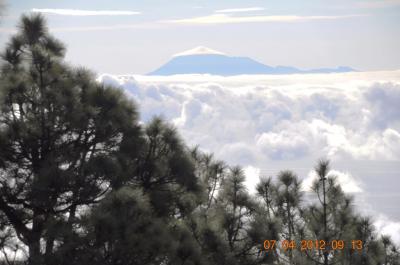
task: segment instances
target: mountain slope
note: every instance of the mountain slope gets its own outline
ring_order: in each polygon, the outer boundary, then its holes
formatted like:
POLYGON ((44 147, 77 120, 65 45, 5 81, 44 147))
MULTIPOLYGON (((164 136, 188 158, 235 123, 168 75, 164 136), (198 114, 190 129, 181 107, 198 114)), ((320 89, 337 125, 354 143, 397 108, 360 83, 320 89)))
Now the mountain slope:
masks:
POLYGON ((197 47, 197 48, 174 55, 171 60, 153 72, 149 73, 149 75, 164 75, 187 74, 207 74, 228 76, 230 75, 253 74, 284 74, 307 73, 321 73, 344 72, 355 71, 351 68, 347 67, 340 67, 333 69, 328 68, 308 70, 301 70, 294 67, 286 66, 282 66, 272 67, 261 63, 247 57, 235 57, 229 56, 217 51, 204 47, 197 47))

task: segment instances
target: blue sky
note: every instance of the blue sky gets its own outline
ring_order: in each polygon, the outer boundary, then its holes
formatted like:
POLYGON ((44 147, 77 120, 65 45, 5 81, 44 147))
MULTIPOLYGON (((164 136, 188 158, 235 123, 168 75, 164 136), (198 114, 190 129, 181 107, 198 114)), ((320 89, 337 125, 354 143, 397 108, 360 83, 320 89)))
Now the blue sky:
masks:
POLYGON ((50 28, 57 37, 67 44, 68 49, 67 60, 74 64, 86 66, 100 73, 106 72, 115 74, 136 73, 147 73, 169 60, 171 55, 200 45, 206 46, 236 56, 247 56, 269 65, 289 65, 307 69, 345 65, 361 70, 384 70, 400 68, 400 26, 400 0, 327 1, 323 0, 293 1, 282 0, 276 1, 176 1, 157 0, 137 1, 36 1, 8 0, 5 14, 0 23, 0 46, 3 46, 22 13, 38 9, 58 9, 46 14, 50 28), (94 11, 89 15, 76 16, 77 11, 94 11), (97 12, 120 11, 110 15, 97 12))

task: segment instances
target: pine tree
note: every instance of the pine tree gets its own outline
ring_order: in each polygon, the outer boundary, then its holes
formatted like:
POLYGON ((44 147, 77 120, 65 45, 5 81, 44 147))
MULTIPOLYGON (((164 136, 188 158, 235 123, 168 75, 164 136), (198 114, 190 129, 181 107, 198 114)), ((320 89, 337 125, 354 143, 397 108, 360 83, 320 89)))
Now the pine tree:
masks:
POLYGON ((11 38, 2 56, 3 61, 0 79, 1 88, 0 121, 0 210, 6 217, 18 240, 29 248, 29 264, 50 264, 55 247, 72 240, 72 231, 81 211, 86 207, 97 202, 113 188, 114 184, 126 181, 124 172, 123 153, 134 159, 141 145, 140 129, 137 123, 137 114, 135 106, 123 96, 121 91, 97 83, 93 75, 85 70, 71 68, 63 62, 65 47, 49 34, 44 19, 41 15, 22 16, 18 33, 11 38))
POLYGON ((320 160, 315 168, 317 178, 313 184, 312 189, 317 198, 317 204, 314 203, 305 209, 304 214, 306 229, 303 235, 308 236, 316 242, 314 246, 311 250, 306 252, 308 258, 313 261, 327 265, 336 263, 340 260, 345 263, 346 258, 343 257, 344 253, 351 248, 351 237, 354 226, 354 214, 351 205, 351 198, 345 195, 337 181, 335 176, 328 176, 330 169, 330 164, 328 160, 320 160), (332 249, 332 240, 343 240, 345 244, 346 249, 332 249))
MULTIPOLYGON (((142 190, 135 188, 124 187, 119 190, 111 193, 101 203, 93 209, 84 222, 85 234, 81 241, 81 245, 78 249, 77 255, 74 256, 75 260, 69 260, 64 264, 99 264, 103 265, 108 264, 113 265, 118 264, 131 265, 154 264, 202 264, 202 258, 193 238, 188 230, 182 222, 167 221, 163 218, 157 217, 152 208, 149 198, 142 190)), ((59 257, 63 257, 61 252, 59 257)))
POLYGON ((280 262, 279 246, 279 242, 281 238, 282 230, 282 219, 279 215, 277 193, 277 186, 273 182, 271 177, 267 178, 261 177, 259 182, 256 186, 256 196, 259 200, 258 206, 256 211, 254 214, 254 218, 251 224, 251 229, 249 235, 253 240, 255 242, 259 242, 258 247, 260 251, 259 256, 261 264, 276 264, 273 262, 280 262), (277 242, 273 248, 270 244, 266 250, 264 243, 266 239, 270 243, 272 239, 277 242))
POLYGON ((382 264, 385 265, 399 265, 400 263, 400 251, 399 247, 394 244, 389 236, 385 235, 381 237, 381 243, 383 246, 383 251, 384 251, 382 259, 382 264))
POLYGON ((229 171, 224 162, 214 159, 213 154, 208 154, 201 152, 197 146, 191 150, 191 155, 195 165, 195 174, 200 183, 202 191, 201 199, 195 210, 191 214, 185 222, 197 244, 198 248, 201 249, 202 255, 207 263, 211 265, 233 265, 238 264, 233 254, 229 251, 229 247, 224 236, 221 235, 221 224, 220 219, 221 213, 218 205, 218 201, 224 180, 229 171))
POLYGON ((257 205, 248 193, 244 183, 245 177, 243 171, 240 167, 232 167, 223 182, 221 192, 218 197, 218 212, 221 219, 221 231, 227 242, 229 248, 229 252, 235 257, 239 264, 256 264, 259 253, 261 242, 254 242, 253 238, 250 234, 252 230, 251 225, 257 205))
POLYGON ((151 203, 157 213, 161 216, 183 218, 193 210, 200 200, 201 188, 195 174, 195 166, 192 160, 190 152, 177 134, 176 129, 158 117, 156 117, 145 126, 143 151, 138 160, 131 160, 132 164, 131 177, 131 184, 142 188, 146 194, 150 197, 151 203))
POLYGON ((300 183, 297 176, 294 172, 286 170, 287 171, 281 171, 278 175, 278 181, 276 189, 277 213, 282 223, 282 228, 281 240, 285 240, 289 244, 284 248, 289 247, 288 249, 282 251, 288 258, 288 264, 297 264, 295 262, 297 254, 299 254, 297 246, 301 239, 302 239, 298 232, 300 223, 299 219, 301 210, 300 205, 302 197, 300 190, 300 183), (296 245, 292 245, 293 241, 296 245))
MULTIPOLYGON (((98 206, 91 211, 84 226, 89 236, 89 242, 84 242, 82 246, 86 253, 92 253, 89 259, 96 257, 98 264, 126 264, 130 265, 143 264, 204 264, 205 257, 200 254, 201 248, 193 235, 190 224, 193 219, 193 212, 199 203, 199 187, 195 174, 195 168, 188 150, 179 138, 174 128, 159 118, 155 118, 146 125, 144 131, 144 143, 143 150, 139 158, 131 161, 130 174, 132 174, 131 180, 118 190, 112 193, 98 206)), ((78 259, 76 264, 83 263, 82 259, 78 259)), ((80 253, 79 257, 85 257, 85 253, 80 253)))
POLYGON ((256 186, 256 194, 262 201, 262 203, 265 207, 263 213, 264 214, 265 214, 267 220, 271 220, 273 217, 277 215, 277 211, 276 207, 277 201, 276 195, 277 189, 273 182, 271 177, 267 178, 261 178, 259 182, 256 186))

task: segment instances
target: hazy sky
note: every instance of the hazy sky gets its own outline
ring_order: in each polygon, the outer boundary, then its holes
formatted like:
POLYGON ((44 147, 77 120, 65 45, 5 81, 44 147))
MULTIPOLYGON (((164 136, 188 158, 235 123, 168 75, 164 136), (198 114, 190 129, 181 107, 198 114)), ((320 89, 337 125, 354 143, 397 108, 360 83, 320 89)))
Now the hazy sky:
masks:
POLYGON ((259 0, 241 1, 230 0, 212 1, 165 0, 123 1, 119 0, 107 1, 92 0, 77 1, 6 0, 7 9, 0 25, 0 47, 3 47, 22 13, 34 10, 46 13, 51 31, 68 46, 67 60, 74 64, 83 65, 102 73, 106 72, 115 74, 134 73, 142 74, 153 70, 169 60, 170 56, 178 52, 202 45, 236 56, 247 56, 269 65, 292 65, 303 69, 325 67, 348 66, 361 70, 377 70, 400 69, 400 0, 337 0, 333 1, 319 0, 300 1, 296 0, 263 1, 259 0))

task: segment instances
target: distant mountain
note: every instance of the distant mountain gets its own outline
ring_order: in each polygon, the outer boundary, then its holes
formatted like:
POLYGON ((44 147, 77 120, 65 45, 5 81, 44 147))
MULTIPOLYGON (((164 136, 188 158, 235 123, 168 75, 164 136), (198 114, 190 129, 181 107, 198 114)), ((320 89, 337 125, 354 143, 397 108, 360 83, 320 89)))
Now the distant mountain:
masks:
POLYGON ((231 75, 252 74, 285 74, 308 73, 333 73, 350 72, 355 70, 349 67, 325 68, 309 70, 303 70, 289 66, 278 66, 274 67, 263 64, 247 57, 233 57, 217 51, 201 46, 196 48, 174 55, 171 60, 156 70, 147 75, 164 75, 187 74, 207 74, 227 76, 231 75))

